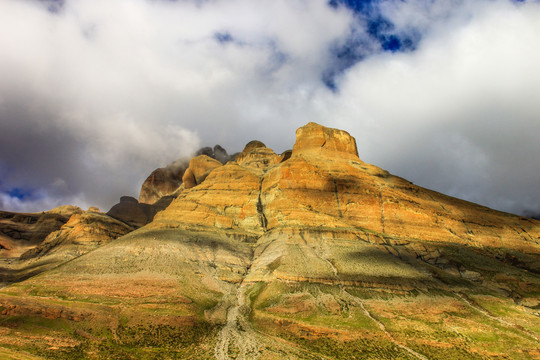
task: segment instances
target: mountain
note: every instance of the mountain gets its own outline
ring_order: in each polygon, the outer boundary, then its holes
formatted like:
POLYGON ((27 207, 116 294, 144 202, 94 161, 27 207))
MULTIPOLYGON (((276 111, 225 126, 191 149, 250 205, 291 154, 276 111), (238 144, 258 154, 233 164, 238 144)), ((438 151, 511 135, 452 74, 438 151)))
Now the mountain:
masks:
POLYGON ((540 359, 540 221, 501 212, 425 189, 359 159, 355 141, 347 132, 311 123, 297 130, 294 149, 279 155, 259 141, 249 142, 242 152, 224 164, 202 154, 190 160, 178 188, 167 196, 168 205, 154 215, 150 222, 116 239, 111 238, 83 254, 28 279, 12 283, 0 291, 0 355, 9 358, 230 359, 540 359))
POLYGON ((75 206, 62 206, 40 214, 21 214, 2 212, 3 219, 0 223, 0 230, 3 234, 0 244, 0 286, 25 279, 55 267, 134 230, 132 226, 103 214, 96 208, 90 208, 87 212, 75 206))

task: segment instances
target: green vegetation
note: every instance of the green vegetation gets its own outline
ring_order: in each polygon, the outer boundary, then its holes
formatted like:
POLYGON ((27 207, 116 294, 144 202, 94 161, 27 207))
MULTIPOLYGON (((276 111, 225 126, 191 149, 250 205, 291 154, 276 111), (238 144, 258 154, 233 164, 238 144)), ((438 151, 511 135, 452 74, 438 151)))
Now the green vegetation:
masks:
POLYGON ((5 316, 0 319, 0 329, 3 333, 3 338, 0 342, 0 352, 32 354, 46 358, 55 359, 185 359, 192 355, 194 359, 212 358, 213 351, 211 344, 216 336, 216 328, 205 322, 184 326, 176 326, 161 324, 144 324, 132 325, 122 324, 128 321, 123 321, 115 328, 104 329, 103 323, 97 324, 91 321, 87 321, 76 323, 60 319, 46 319, 34 316, 5 316))

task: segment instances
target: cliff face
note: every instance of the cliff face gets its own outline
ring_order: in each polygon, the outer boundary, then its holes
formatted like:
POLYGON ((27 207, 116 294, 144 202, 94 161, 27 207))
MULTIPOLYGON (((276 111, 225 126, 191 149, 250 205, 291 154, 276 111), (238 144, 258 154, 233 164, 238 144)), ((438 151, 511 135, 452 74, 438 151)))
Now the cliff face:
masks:
POLYGON ((157 215, 148 228, 175 227, 186 229, 215 228, 258 236, 277 229, 297 228, 308 229, 315 227, 329 231, 361 233, 365 239, 370 235, 376 241, 399 239, 400 244, 417 241, 466 245, 481 248, 505 248, 533 254, 538 253, 538 221, 503 213, 419 187, 372 165, 362 162, 358 157, 354 138, 345 132, 310 123, 297 131, 297 139, 290 158, 285 161, 261 143, 257 147, 247 146, 234 163, 221 166, 216 164, 209 170, 199 170, 200 174, 207 173, 205 180, 193 188, 184 190, 166 210, 157 215))
MULTIPOLYGON (((142 184, 138 201, 143 204, 153 204, 162 198, 171 195, 183 184, 185 172, 190 166, 190 158, 181 158, 164 167, 154 170, 146 179, 142 184)), ((200 149, 195 153, 195 157, 200 156, 205 156, 217 161, 220 165, 234 159, 235 155, 229 155, 225 149, 219 145, 212 147, 204 147, 200 149)), ((192 178, 187 174, 188 182, 192 178)))
MULTIPOLYGON (((293 151, 279 155, 259 141, 250 142, 234 161, 223 164, 203 155, 192 159, 184 173, 185 180, 168 207, 157 213, 149 224, 55 269, 0 291, 0 305, 11 327, 20 319, 47 317, 62 321, 69 328, 83 328, 86 335, 67 337, 85 354, 99 353, 130 357, 134 347, 174 357, 267 359, 364 358, 443 359, 535 358, 538 354, 540 293, 540 221, 499 212, 422 188, 359 159, 354 138, 346 132, 311 123, 297 130, 293 151), (110 332, 111 339, 98 336, 110 332)), ((60 351, 72 351, 66 345, 60 351)))

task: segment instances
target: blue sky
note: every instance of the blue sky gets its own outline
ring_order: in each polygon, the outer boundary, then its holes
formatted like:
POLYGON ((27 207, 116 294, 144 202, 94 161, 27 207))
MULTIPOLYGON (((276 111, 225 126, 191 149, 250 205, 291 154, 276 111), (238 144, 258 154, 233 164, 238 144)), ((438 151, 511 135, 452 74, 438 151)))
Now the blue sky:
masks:
POLYGON ((210 0, 206 1, 94 0, 63 1, 5 0, 0 3, 0 119, 0 209, 20 211, 41 211, 64 203, 108 209, 123 195, 137 196, 142 181, 152 170, 189 154, 202 145, 222 144, 229 152, 240 151, 249 140, 259 139, 279 153, 293 146, 295 129, 310 121, 347 130, 357 139, 361 159, 429 188, 509 212, 540 212, 540 189, 536 183, 540 170, 538 135, 540 131, 540 50, 534 45, 540 36, 540 1, 483 0, 382 0, 378 1, 302 0, 210 0))

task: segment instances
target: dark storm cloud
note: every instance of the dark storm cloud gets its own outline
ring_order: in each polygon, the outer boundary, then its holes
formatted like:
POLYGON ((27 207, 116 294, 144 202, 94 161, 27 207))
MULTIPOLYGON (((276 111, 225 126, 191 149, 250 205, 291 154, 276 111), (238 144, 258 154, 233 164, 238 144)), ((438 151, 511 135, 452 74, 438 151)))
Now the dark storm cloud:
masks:
POLYGON ((122 194, 136 195, 142 181, 154 168, 165 165, 203 145, 222 144, 231 154, 253 139, 259 139, 279 152, 293 147, 295 129, 310 121, 345 129, 357 138, 360 157, 421 185, 503 210, 540 212, 540 196, 535 180, 540 171, 540 163, 532 154, 538 153, 539 52, 533 45, 540 35, 540 6, 538 2, 484 1, 370 1, 370 8, 355 8, 354 2, 267 0, 163 1, 129 0, 31 1, 7 0, 0 3, 0 124, 0 207, 15 210, 41 210, 61 204, 97 205, 106 211, 122 194))

